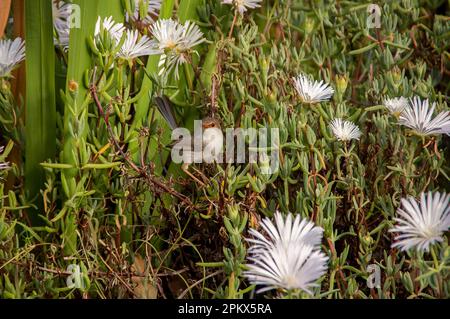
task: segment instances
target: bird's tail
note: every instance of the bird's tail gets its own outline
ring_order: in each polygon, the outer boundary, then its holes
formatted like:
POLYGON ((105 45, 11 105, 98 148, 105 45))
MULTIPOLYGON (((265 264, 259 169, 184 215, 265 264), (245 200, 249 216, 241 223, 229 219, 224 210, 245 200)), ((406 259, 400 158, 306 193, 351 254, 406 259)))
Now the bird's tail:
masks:
POLYGON ((155 102, 157 106, 160 113, 168 123, 172 130, 178 127, 172 107, 171 103, 167 96, 166 95, 162 95, 162 97, 157 96, 156 98, 155 96, 155 102))

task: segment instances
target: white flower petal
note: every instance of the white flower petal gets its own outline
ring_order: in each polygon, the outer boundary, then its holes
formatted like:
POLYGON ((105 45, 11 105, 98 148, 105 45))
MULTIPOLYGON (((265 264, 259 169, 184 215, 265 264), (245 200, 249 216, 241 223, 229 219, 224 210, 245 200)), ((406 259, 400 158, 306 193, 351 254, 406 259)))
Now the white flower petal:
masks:
POLYGON ((164 53, 164 58, 161 57, 160 62, 160 74, 168 74, 174 71, 176 79, 179 76, 178 69, 181 64, 186 63, 193 47, 205 41, 203 34, 195 23, 187 21, 183 24, 171 19, 162 19, 159 20, 151 26, 151 32, 155 40, 155 50, 159 50, 161 54, 164 53))
POLYGON ((158 54, 159 50, 155 49, 155 45, 154 42, 144 35, 139 38, 139 32, 136 30, 132 31, 127 29, 125 41, 122 46, 117 55, 119 57, 126 59, 132 59, 140 56, 144 56, 158 54))
POLYGON ((436 242, 442 242, 444 232, 448 230, 450 226, 450 207, 449 202, 450 198, 450 194, 445 195, 438 192, 434 193, 429 192, 427 193, 421 193, 419 204, 413 197, 401 200, 401 206, 397 211, 398 217, 393 220, 398 224, 389 231, 397 233, 396 242, 392 244, 392 247, 398 247, 404 251, 414 248, 420 251, 428 251, 430 246, 436 242))
POLYGON ((268 237, 267 238, 261 233, 253 229, 249 232, 255 237, 247 241, 251 243, 248 251, 249 255, 248 259, 251 263, 248 266, 249 270, 243 274, 249 279, 252 284, 263 286, 256 292, 260 293, 274 288, 295 289, 301 289, 310 294, 312 294, 311 288, 315 287, 317 279, 327 271, 327 265, 328 257, 322 252, 320 252, 320 244, 322 239, 323 229, 306 220, 302 220, 299 215, 293 217, 291 213, 284 219, 280 212, 276 212, 275 217, 275 223, 266 218, 261 223, 262 228, 268 237))
POLYGON ((300 74, 299 76, 293 78, 295 88, 300 97, 304 103, 316 103, 328 100, 331 98, 334 93, 334 89, 327 84, 322 81, 318 82, 316 81, 312 81, 308 76, 304 74, 300 74))
POLYGON ((12 70, 22 61, 24 60, 25 56, 25 42, 21 38, 17 38, 13 40, 0 40, 0 77, 4 77, 9 75, 12 70))
POLYGON ((54 38, 54 43, 61 46, 62 48, 67 49, 69 45, 70 23, 70 17, 72 10, 72 5, 61 0, 52 0, 52 6, 53 24, 56 31, 57 37, 54 38))
MULTIPOLYGON (((0 170, 5 170, 9 168, 10 168, 10 166, 9 162, 1 162, 0 160, 0 170)), ((4 148, 2 145, 0 148, 0 156, 3 153, 4 149, 4 148)))
POLYGON ((249 9, 253 9, 261 6, 261 4, 262 0, 222 0, 222 4, 227 4, 232 5, 238 10, 241 15, 249 9))
POLYGON ((343 120, 339 118, 334 118, 330 124, 330 128, 331 128, 333 133, 338 140, 343 141, 349 141, 352 139, 360 140, 359 139, 361 135, 361 132, 357 126, 352 123, 353 122, 343 120))
POLYGON ((384 106, 386 106, 392 114, 396 115, 400 115, 403 111, 403 110, 409 106, 408 101, 405 97, 398 97, 394 98, 384 99, 384 106))
POLYGON ((428 99, 423 101, 417 96, 410 100, 411 105, 405 108, 399 119, 399 123, 411 129, 419 135, 450 134, 450 111, 444 111, 440 113, 433 119, 433 114, 435 107, 435 103, 433 103, 430 109, 428 99))
POLYGON ((96 23, 94 35, 97 36, 100 32, 102 28, 108 31, 112 39, 116 41, 116 43, 119 43, 125 30, 125 28, 122 23, 117 23, 114 21, 112 16, 103 19, 103 22, 102 20, 100 16, 99 16, 96 23))
MULTIPOLYGON (((148 25, 150 25, 154 23, 158 15, 158 13, 161 7, 162 0, 134 0, 135 6, 133 14, 130 18, 135 21, 139 20, 143 21, 148 25), (147 12, 144 18, 140 16, 139 7, 140 1, 144 1, 144 5, 148 6, 147 7, 147 12)), ((127 14, 127 19, 129 18, 127 14)))

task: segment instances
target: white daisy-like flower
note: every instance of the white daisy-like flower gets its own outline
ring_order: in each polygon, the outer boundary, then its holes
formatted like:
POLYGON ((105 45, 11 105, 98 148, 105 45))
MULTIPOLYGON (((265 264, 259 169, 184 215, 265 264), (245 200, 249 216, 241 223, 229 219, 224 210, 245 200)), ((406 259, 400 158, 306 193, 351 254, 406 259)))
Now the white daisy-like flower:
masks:
POLYGON ((248 9, 253 9, 261 6, 261 4, 262 0, 222 0, 222 4, 226 4, 233 5, 239 12, 242 16, 248 9))
POLYGON ((433 118, 433 114, 436 104, 435 102, 432 105, 430 109, 429 105, 429 100, 427 99, 423 101, 417 95, 414 99, 410 99, 410 106, 403 111, 399 119, 399 123, 411 129, 419 135, 450 134, 450 112, 446 111, 440 112, 437 116, 433 118))
POLYGON ((359 140, 361 133, 360 129, 355 124, 350 121, 343 120, 340 118, 334 118, 330 124, 330 128, 331 128, 333 133, 338 140, 343 141, 349 141, 353 139, 359 140))
POLYGON ((412 197, 401 199, 401 207, 397 211, 397 218, 393 218, 397 223, 395 227, 389 230, 393 232, 400 234, 395 238, 396 242, 392 244, 392 247, 399 247, 403 251, 415 248, 419 251, 428 251, 431 245, 437 242, 442 242, 444 232, 448 231, 450 224, 450 194, 445 194, 437 192, 433 194, 430 192, 420 194, 420 204, 412 197))
POLYGON ((53 24, 57 35, 54 39, 54 43, 61 46, 66 50, 69 45, 70 23, 69 19, 72 11, 72 5, 61 0, 52 0, 52 6, 53 24))
POLYGON ((383 103, 386 108, 388 108, 391 113, 396 116, 400 116, 404 109, 408 107, 409 106, 408 101, 405 97, 398 97, 394 98, 389 98, 385 99, 383 103))
POLYGON ((118 44, 120 41, 125 30, 125 26, 121 23, 117 23, 114 21, 112 16, 104 18, 103 22, 101 17, 99 16, 96 22, 94 36, 98 36, 102 30, 102 29, 107 31, 110 35, 113 40, 118 44))
MULTIPOLYGON (((154 23, 160 9, 162 0, 134 0, 135 7, 134 10, 133 14, 130 18, 135 21, 140 20, 144 22, 145 24, 150 25, 154 23), (140 1, 143 1, 144 5, 147 6, 147 12, 145 17, 141 17, 140 15, 139 8, 140 1)), ((128 20, 128 15, 126 17, 128 20)))
POLYGON ((168 49, 172 51, 179 51, 182 53, 205 41, 203 34, 195 23, 191 21, 187 21, 183 24, 180 23, 171 19, 160 19, 151 28, 152 33, 156 41, 156 45, 161 51, 168 49))
POLYGON ((317 103, 328 100, 331 98, 335 90, 326 83, 322 81, 314 81, 304 74, 300 74, 299 76, 293 78, 295 88, 303 102, 312 104, 317 103))
POLYGON ((24 60, 25 56, 25 42, 21 38, 17 38, 13 40, 8 39, 6 40, 0 40, 0 78, 3 77, 9 76, 11 71, 22 61, 24 60))
POLYGON ((323 229, 317 226, 312 222, 305 219, 301 219, 299 214, 294 217, 290 212, 285 219, 282 214, 277 211, 274 216, 275 224, 269 219, 265 218, 261 223, 261 227, 270 238, 270 241, 263 235, 254 229, 250 229, 249 233, 255 237, 255 239, 246 239, 254 245, 248 249, 250 251, 269 248, 275 241, 283 242, 298 241, 314 247, 319 247, 321 243, 323 234, 323 229))
POLYGON ((322 239, 323 229, 305 220, 301 220, 298 214, 294 219, 291 213, 284 219, 278 211, 275 215, 275 224, 271 222, 268 218, 264 219, 261 225, 265 233, 265 235, 253 229, 249 231, 255 238, 247 240, 251 243, 248 260, 252 263, 247 264, 249 270, 244 272, 244 274, 252 284, 264 286, 256 292, 262 292, 273 289, 280 288, 289 290, 294 289, 300 289, 312 295, 312 288, 319 286, 315 283, 327 270, 327 264, 328 258, 324 253, 320 251, 320 244, 322 239))
POLYGON ((155 38, 157 47, 162 51, 168 49, 172 50, 176 48, 183 40, 183 25, 171 19, 161 19, 156 22, 151 28, 151 32, 155 38))
POLYGON ((154 44, 148 37, 144 35, 139 39, 139 33, 137 30, 131 31, 133 30, 127 30, 126 36, 125 40, 118 53, 117 56, 124 59, 132 59, 141 56, 151 55, 160 53, 154 48, 154 44))
POLYGON ((195 23, 187 21, 183 24, 180 23, 171 19, 161 19, 151 26, 151 33, 153 34, 155 41, 155 49, 159 50, 161 54, 159 65, 160 69, 159 76, 166 72, 169 73, 175 68, 175 77, 178 78, 178 66, 187 62, 193 47, 205 41, 203 34, 195 23))

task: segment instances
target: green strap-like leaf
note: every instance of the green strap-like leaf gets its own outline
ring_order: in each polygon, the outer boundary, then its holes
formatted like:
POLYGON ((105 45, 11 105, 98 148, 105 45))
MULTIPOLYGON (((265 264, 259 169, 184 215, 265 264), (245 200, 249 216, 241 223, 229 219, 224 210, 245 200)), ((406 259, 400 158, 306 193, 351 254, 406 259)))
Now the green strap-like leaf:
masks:
MULTIPOLYGON (((67 80, 66 93, 69 89, 69 84, 71 81, 77 83, 78 90, 73 102, 79 111, 82 107, 89 107, 83 104, 89 97, 88 89, 85 85, 83 79, 85 72, 92 66, 91 53, 87 43, 88 38, 94 34, 95 25, 98 17, 102 18, 112 16, 116 22, 122 22, 124 18, 123 8, 120 0, 103 0, 99 1, 89 0, 73 0, 75 8, 73 12, 79 14, 79 20, 71 30, 70 35, 67 80)), ((82 142, 87 135, 88 126, 87 121, 88 112, 80 113, 79 118, 74 119, 73 114, 69 109, 70 105, 66 105, 64 115, 64 142, 61 157, 62 163, 77 167, 80 165, 77 160, 76 154, 81 154, 86 152, 86 144, 82 142), (78 123, 78 127, 84 127, 84 131, 80 133, 78 137, 71 134, 70 123, 78 123)), ((64 224, 63 240, 65 253, 69 255, 76 253, 77 243, 77 220, 76 212, 71 211, 67 214, 64 224)), ((61 173, 61 181, 66 194, 68 198, 72 198, 77 193, 77 183, 84 183, 77 180, 78 169, 64 169, 61 173)))
MULTIPOLYGON (((55 112, 55 82, 54 78, 55 70, 55 57, 53 42, 52 7, 51 1, 43 0, 29 0, 25 1, 26 31, 26 119, 25 134, 26 138, 25 153, 25 187, 31 199, 39 195, 39 190, 44 187, 44 172, 39 163, 54 157, 56 141, 55 128, 56 123, 55 112)), ((33 222, 39 221, 35 211, 31 217, 33 222)))

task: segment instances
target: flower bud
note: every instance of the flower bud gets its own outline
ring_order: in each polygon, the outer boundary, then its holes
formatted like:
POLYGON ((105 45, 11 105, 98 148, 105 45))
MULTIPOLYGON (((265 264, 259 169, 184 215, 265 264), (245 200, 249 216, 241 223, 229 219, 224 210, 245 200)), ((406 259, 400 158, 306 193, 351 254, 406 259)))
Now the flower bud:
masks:
POLYGON ((68 88, 71 93, 76 93, 78 90, 78 83, 76 81, 72 80, 71 79, 68 83, 68 88))
POLYGON ((269 92, 267 97, 270 103, 275 103, 277 100, 277 96, 276 92, 272 91, 270 92, 269 92))
POLYGON ((306 18, 305 21, 305 35, 307 35, 311 34, 313 30, 315 25, 314 20, 310 18, 306 18))
POLYGON ((396 66, 389 72, 392 74, 392 78, 395 84, 400 84, 402 78, 402 74, 400 69, 396 66))
POLYGON ((228 207, 228 216, 233 223, 239 218, 239 209, 238 205, 231 205, 229 206, 228 207))
POLYGON ((10 90, 10 85, 9 81, 5 80, 6 79, 1 79, 1 83, 0 84, 1 84, 0 89, 1 92, 6 92, 10 90))
POLYGON ((343 95, 345 92, 347 88, 348 84, 348 78, 346 74, 344 75, 337 75, 336 78, 336 88, 339 95, 343 95))

